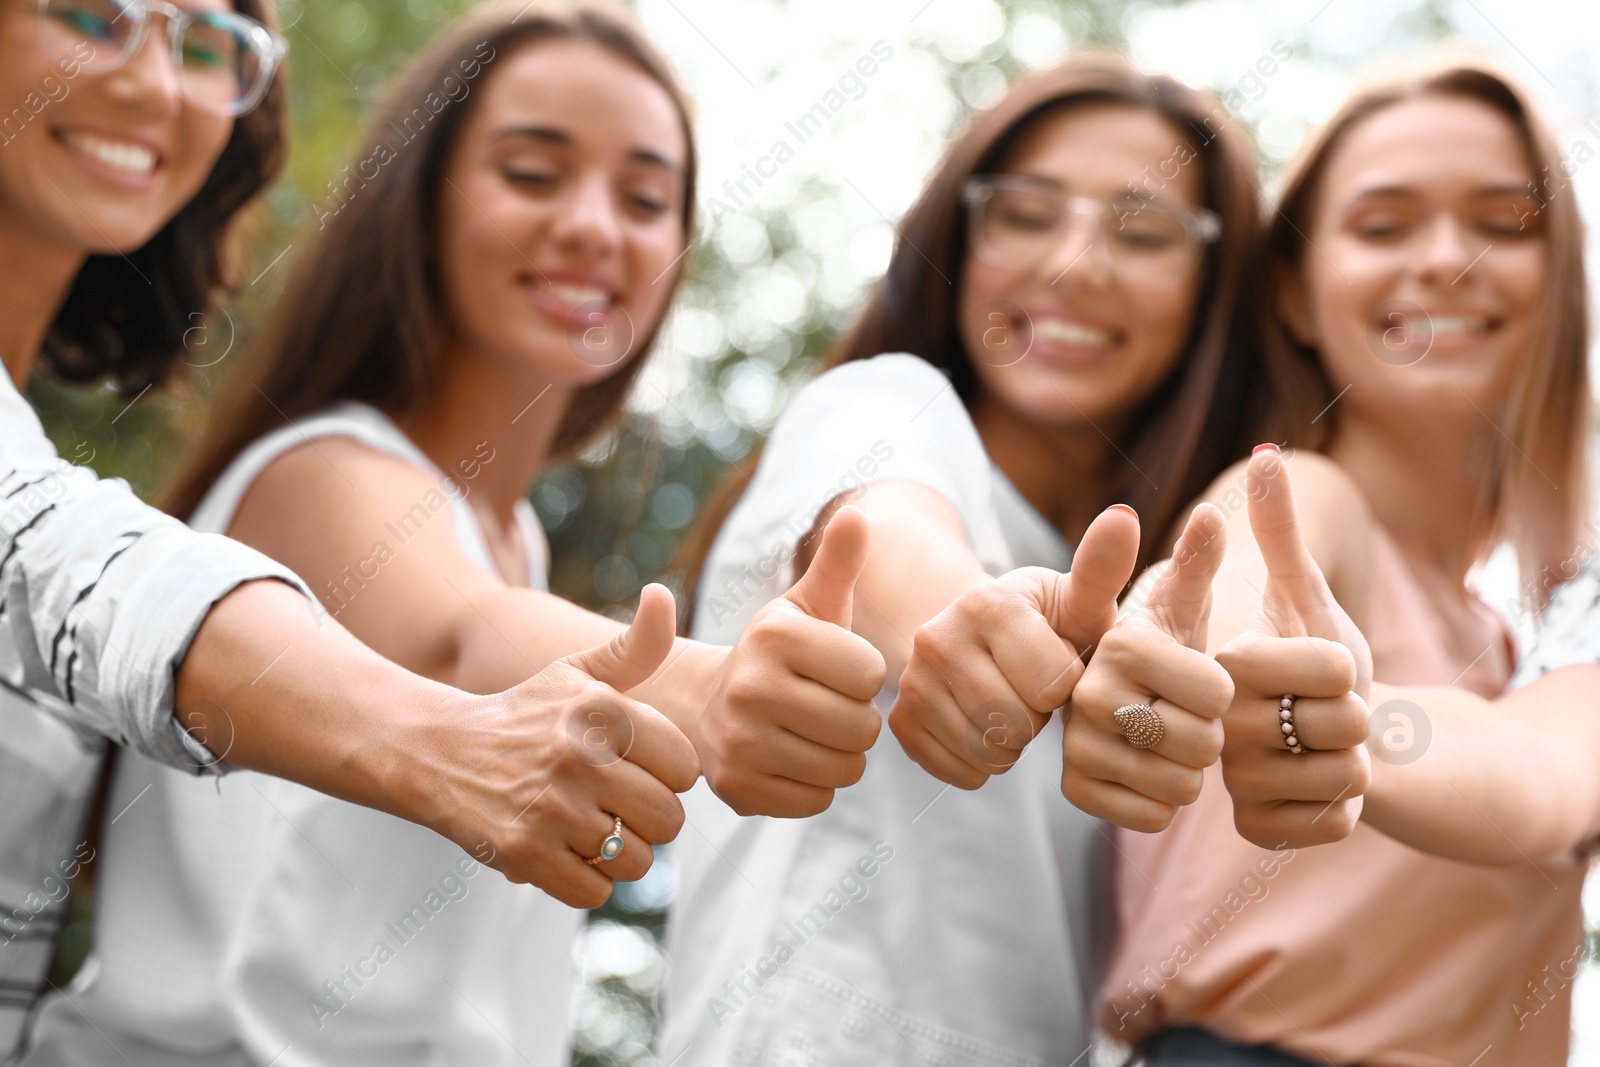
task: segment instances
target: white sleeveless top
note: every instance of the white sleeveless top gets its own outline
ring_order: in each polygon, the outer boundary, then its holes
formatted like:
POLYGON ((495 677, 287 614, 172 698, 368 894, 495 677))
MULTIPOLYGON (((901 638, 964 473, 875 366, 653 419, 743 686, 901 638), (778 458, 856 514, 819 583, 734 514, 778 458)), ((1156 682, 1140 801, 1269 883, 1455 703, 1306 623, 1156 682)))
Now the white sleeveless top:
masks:
MULTIPOLYGON (((837 792, 828 811, 808 819, 740 818, 701 782, 683 798, 688 826, 673 845, 680 883, 668 920, 669 969, 660 1062, 732 1067, 1081 1067, 1087 1043, 1087 1006, 1110 935, 1105 832, 1061 796, 1062 732, 1057 716, 1011 769, 972 792, 949 788, 912 762, 887 728, 870 751, 862 781, 837 792)), ((976 558, 994 575, 1028 564, 1068 569, 1072 548, 991 462, 961 400, 941 374, 921 358, 897 353, 846 364, 822 375, 799 391, 773 430, 753 480, 717 537, 700 584, 692 635, 702 640, 731 644, 760 607, 793 584, 793 549, 831 498, 879 479, 914 481, 940 492, 960 516, 976 558)), ((885 712, 893 705, 898 679, 889 678, 877 700, 885 712)))
MULTIPOLYGON (((27 1065, 150 1064, 216 1067, 445 1067, 459 1064, 554 1067, 568 1062, 574 947, 585 915, 475 862, 456 845, 426 829, 268 776, 239 771, 216 781, 187 776, 125 751, 108 801, 98 894, 95 956, 65 997, 51 997, 41 1013, 27 1065)), ((280 454, 318 437, 346 436, 414 463, 439 480, 465 553, 494 573, 483 532, 459 488, 381 413, 367 405, 345 404, 269 434, 240 455, 197 508, 193 526, 222 533, 254 478, 280 454)), ((519 509, 533 582, 543 587, 547 571, 544 535, 526 501, 519 509)))

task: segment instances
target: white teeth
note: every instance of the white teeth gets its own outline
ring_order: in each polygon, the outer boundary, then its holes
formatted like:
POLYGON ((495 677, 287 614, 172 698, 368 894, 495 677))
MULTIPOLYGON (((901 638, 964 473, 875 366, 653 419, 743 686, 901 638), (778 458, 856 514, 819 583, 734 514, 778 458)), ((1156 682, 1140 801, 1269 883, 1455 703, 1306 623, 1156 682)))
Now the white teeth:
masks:
POLYGON ((547 282, 540 287, 565 303, 578 307, 597 303, 607 305, 611 304, 611 294, 603 290, 579 286, 563 285, 547 282))
POLYGON ((1436 316, 1429 319, 1429 326, 1433 334, 1454 333, 1487 333, 1489 326, 1488 318, 1483 317, 1444 317, 1436 316))
POLYGON ((1112 343, 1112 336, 1106 331, 1076 323, 1047 319, 1035 324, 1034 329, 1035 335, 1043 339, 1070 346, 1097 348, 1109 348, 1112 343))
POLYGON ((155 167, 157 158, 155 153, 143 146, 123 141, 117 141, 79 132, 64 135, 63 141, 73 151, 115 169, 136 174, 149 174, 155 167))

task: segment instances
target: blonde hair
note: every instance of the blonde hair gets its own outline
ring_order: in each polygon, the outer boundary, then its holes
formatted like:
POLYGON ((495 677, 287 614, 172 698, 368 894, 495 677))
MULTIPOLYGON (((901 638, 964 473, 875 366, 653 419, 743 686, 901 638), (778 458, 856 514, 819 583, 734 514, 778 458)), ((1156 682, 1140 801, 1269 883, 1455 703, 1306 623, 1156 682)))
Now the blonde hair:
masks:
POLYGON ((1479 102, 1507 118, 1519 134, 1533 179, 1529 189, 1544 217, 1547 276, 1530 359, 1519 362, 1503 411, 1476 524, 1480 559, 1503 540, 1515 548, 1522 579, 1536 608, 1544 605, 1555 583, 1539 577, 1559 574, 1563 559, 1569 557, 1588 507, 1586 440, 1592 414, 1587 362, 1589 332, 1581 220, 1554 134, 1515 82, 1476 63, 1456 64, 1426 74, 1391 79, 1360 89, 1311 137, 1286 173, 1277 213, 1269 223, 1261 259, 1260 325, 1263 361, 1278 385, 1278 395, 1293 398, 1280 416, 1283 435, 1301 447, 1324 448, 1331 436, 1333 418, 1312 419, 1335 399, 1315 349, 1299 344, 1280 318, 1272 296, 1301 265, 1320 180, 1350 129, 1390 106, 1426 96, 1479 102))

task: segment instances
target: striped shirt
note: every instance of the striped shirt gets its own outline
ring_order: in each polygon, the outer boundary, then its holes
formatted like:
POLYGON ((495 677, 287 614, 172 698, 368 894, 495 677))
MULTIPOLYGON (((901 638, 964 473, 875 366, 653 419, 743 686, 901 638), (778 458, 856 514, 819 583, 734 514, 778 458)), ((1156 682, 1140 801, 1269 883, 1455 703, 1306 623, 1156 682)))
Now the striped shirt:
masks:
POLYGON ((44 981, 63 917, 69 881, 94 853, 82 834, 107 739, 193 773, 220 773, 226 764, 186 731, 173 713, 176 668, 211 606, 242 582, 272 576, 310 594, 291 572, 256 552, 220 536, 199 534, 138 500, 124 481, 99 479, 92 471, 62 461, 33 411, 4 373, 0 373, 0 1062, 12 1052, 44 981))

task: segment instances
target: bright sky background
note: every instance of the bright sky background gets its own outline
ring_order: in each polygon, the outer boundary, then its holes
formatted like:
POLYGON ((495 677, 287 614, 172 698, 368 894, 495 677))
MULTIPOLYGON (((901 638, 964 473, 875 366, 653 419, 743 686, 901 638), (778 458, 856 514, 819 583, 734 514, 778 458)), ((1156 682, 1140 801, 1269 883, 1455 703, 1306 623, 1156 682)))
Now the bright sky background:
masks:
MULTIPOLYGON (((763 353, 727 384, 725 399, 742 423, 764 428, 781 408, 785 396, 777 372, 788 352, 782 329, 803 314, 807 290, 819 292, 845 319, 889 259, 894 221, 907 209, 962 113, 992 101, 1005 87, 993 68, 977 68, 952 96, 940 61, 977 60, 1007 32, 1010 49, 1031 66, 1044 65, 1083 42, 1083 20, 1070 6, 1016 5, 1010 25, 990 0, 638 0, 647 29, 675 61, 699 105, 704 240, 715 241, 734 262, 765 263, 767 248, 761 213, 791 211, 809 253, 745 275, 735 289, 681 304, 637 401, 671 422, 681 410, 715 440, 733 429, 713 406, 684 399, 697 359, 715 355, 728 335, 763 353), (786 125, 815 104, 877 43, 891 53, 822 130, 802 144, 786 125), (768 156, 780 139, 795 152, 789 159, 735 200, 723 190, 768 156)), ((1270 171, 1292 153, 1307 130, 1329 114, 1363 73, 1418 61, 1430 49, 1429 9, 1442 12, 1458 32, 1451 45, 1487 58, 1530 88, 1557 126, 1568 154, 1581 139, 1597 158, 1576 168, 1573 180, 1586 217, 1600 212, 1600 7, 1594 0, 1438 0, 1433 4, 1388 0, 1201 0, 1178 9, 1134 3, 1128 24, 1132 58, 1142 67, 1221 92, 1238 87, 1255 96, 1239 112, 1255 128, 1270 171), (1295 52, 1270 79, 1240 85, 1255 62, 1280 40, 1295 52)), ((1572 1063, 1600 1067, 1600 976, 1592 965, 1577 993, 1580 1042, 1572 1063)), ((1600 916, 1600 882, 1590 879, 1590 916, 1600 916)), ((1599 249, 1590 230, 1591 274, 1599 249)))

